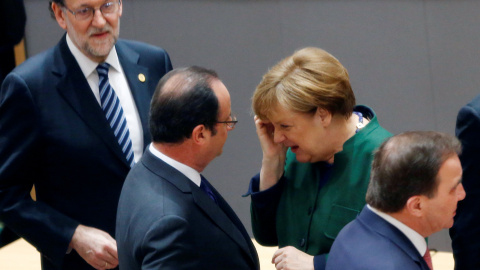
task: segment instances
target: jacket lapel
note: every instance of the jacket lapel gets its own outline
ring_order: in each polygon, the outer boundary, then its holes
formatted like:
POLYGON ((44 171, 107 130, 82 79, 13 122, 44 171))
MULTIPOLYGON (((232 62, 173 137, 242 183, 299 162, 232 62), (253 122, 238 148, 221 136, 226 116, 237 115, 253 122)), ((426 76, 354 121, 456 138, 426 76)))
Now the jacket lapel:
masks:
POLYGON ((192 195, 197 206, 203 210, 217 226, 221 229, 247 253, 254 263, 255 259, 251 255, 257 252, 254 247, 250 243, 248 235, 240 221, 229 205, 213 186, 207 183, 214 194, 217 201, 218 205, 207 195, 199 188, 192 189, 192 195))
POLYGON ((53 71, 54 75, 59 76, 59 81, 57 87, 59 93, 79 116, 83 120, 85 124, 91 128, 94 133, 102 139, 102 140, 126 166, 129 166, 123 153, 120 148, 114 135, 92 91, 77 62, 71 53, 66 42, 65 35, 56 47, 54 63, 55 67, 53 71))
POLYGON ((146 167, 175 186, 184 193, 191 193, 195 203, 212 221, 215 224, 230 237, 233 241, 237 243, 252 261, 258 270, 258 256, 255 249, 249 240, 249 237, 240 221, 228 204, 218 192, 208 183, 207 183, 215 195, 218 205, 203 191, 185 176, 175 169, 153 155, 147 148, 142 159, 142 161, 146 167))
POLYGON ((366 206, 365 206, 358 218, 366 226, 371 227, 375 231, 380 234, 384 237, 391 240, 394 243, 407 254, 414 261, 421 265, 422 269, 429 270, 428 265, 410 240, 399 230, 394 226, 389 223, 374 213, 366 206))
POLYGON ((126 46, 126 44, 120 40, 115 44, 119 60, 125 75, 135 102, 138 113, 142 124, 144 140, 144 145, 143 150, 150 143, 150 135, 148 127, 148 122, 149 108, 151 97, 148 80, 150 79, 149 69, 146 67, 138 64, 140 57, 138 53, 126 46))
MULTIPOLYGON (((213 192, 218 203, 218 206, 222 209, 224 214, 226 214, 229 219, 230 223, 228 224, 234 224, 237 232, 238 230, 241 234, 241 236, 236 234, 231 236, 239 237, 236 239, 234 239, 237 243, 245 249, 252 260, 255 264, 258 260, 258 255, 254 246, 250 239, 250 237, 247 232, 241 221, 230 206, 224 199, 218 191, 207 181, 205 182, 213 192)), ((226 233, 230 235, 227 231, 226 233)))

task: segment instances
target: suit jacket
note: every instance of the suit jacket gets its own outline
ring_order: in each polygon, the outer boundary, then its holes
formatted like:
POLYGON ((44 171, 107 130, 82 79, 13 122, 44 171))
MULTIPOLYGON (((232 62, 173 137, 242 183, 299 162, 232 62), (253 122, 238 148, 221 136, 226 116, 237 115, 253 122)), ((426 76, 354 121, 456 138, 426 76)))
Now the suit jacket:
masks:
MULTIPOLYGON (((107 122, 103 113, 75 59, 69 50, 64 36, 55 47, 26 61, 6 77, 0 92, 0 218, 9 228, 35 246, 42 255, 42 269, 92 269, 74 252, 66 253, 76 227, 81 224, 103 230, 114 236, 117 204, 123 182, 130 168, 107 122), (37 202, 32 201, 28 194, 35 184, 37 202)), ((116 44, 117 53, 132 93, 142 123, 145 145, 149 144, 148 119, 149 102, 159 79, 172 68, 169 57, 163 49, 137 42, 120 40, 116 44), (145 75, 146 81, 142 82, 137 78, 140 73, 145 75)))
POLYGON ((480 186, 480 94, 459 111, 456 124, 456 135, 462 143, 463 149, 460 158, 463 169, 462 183, 467 195, 463 201, 459 201, 454 224, 450 231, 453 253, 455 261, 455 270, 480 269, 480 258, 478 255, 480 251, 480 186))
POLYGON ((359 216, 342 229, 333 244, 327 262, 326 270, 343 270, 347 269, 352 270, 412 270, 416 269, 425 270, 429 270, 428 265, 412 243, 402 232, 369 209, 365 206, 359 216))
POLYGON ((259 263, 257 254, 251 240, 241 222, 225 200, 211 185, 207 184, 215 195, 218 205, 202 190, 184 175, 155 156, 148 149, 140 161, 130 172, 125 182, 120 198, 118 207, 116 236, 121 269, 133 270, 138 269, 230 269, 259 269, 259 263))

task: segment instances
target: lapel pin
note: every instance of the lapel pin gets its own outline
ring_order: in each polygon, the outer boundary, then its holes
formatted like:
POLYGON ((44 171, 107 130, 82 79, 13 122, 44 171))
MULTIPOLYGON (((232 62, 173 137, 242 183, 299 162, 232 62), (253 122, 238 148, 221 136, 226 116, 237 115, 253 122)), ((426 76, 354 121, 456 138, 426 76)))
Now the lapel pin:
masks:
POLYGON ((146 78, 144 74, 140 73, 139 75, 138 73, 138 78, 141 83, 142 81, 142 83, 146 81, 146 78))

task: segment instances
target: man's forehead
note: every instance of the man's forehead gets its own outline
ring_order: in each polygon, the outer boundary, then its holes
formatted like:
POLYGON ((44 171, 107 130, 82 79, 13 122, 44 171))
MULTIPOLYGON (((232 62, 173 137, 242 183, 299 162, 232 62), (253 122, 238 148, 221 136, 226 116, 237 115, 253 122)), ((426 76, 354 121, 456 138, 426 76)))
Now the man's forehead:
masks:
POLYGON ((66 4, 70 6, 93 6, 100 5, 107 2, 112 1, 110 0, 63 0, 65 3, 66 4))

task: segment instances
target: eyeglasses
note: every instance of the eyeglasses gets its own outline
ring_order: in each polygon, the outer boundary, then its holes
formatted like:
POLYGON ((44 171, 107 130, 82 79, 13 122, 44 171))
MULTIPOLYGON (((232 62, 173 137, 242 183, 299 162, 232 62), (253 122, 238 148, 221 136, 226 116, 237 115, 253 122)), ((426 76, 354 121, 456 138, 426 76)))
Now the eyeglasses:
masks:
POLYGON ((80 8, 73 11, 68 8, 64 5, 63 7, 74 15, 77 20, 83 20, 81 21, 91 20, 94 16, 97 9, 99 9, 101 12, 103 16, 108 16, 115 13, 119 10, 120 2, 120 0, 116 1, 108 2, 98 8, 86 7, 80 8))
POLYGON ((228 129, 232 130, 236 127, 235 126, 238 122, 237 118, 236 117, 231 115, 231 116, 228 118, 232 120, 226 121, 218 121, 215 123, 221 123, 226 124, 227 128, 230 128, 228 129))

